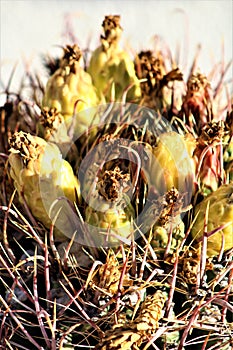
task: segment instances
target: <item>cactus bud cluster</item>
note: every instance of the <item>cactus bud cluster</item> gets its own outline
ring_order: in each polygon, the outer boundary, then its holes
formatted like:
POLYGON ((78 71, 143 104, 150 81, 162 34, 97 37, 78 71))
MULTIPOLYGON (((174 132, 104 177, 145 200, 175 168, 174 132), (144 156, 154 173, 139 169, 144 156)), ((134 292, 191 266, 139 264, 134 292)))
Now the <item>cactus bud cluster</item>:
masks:
POLYGON ((76 43, 64 46, 62 57, 53 61, 43 59, 50 72, 46 85, 38 84, 39 77, 30 76, 31 101, 23 101, 21 94, 12 94, 6 89, 6 103, 0 107, 0 201, 0 348, 5 349, 61 349, 92 348, 96 350, 147 350, 232 349, 232 309, 233 197, 233 121, 232 106, 229 96, 226 104, 221 103, 223 79, 216 85, 196 68, 196 58, 186 81, 171 52, 158 41, 153 49, 143 50, 134 56, 119 44, 123 32, 120 15, 108 15, 103 20, 99 46, 92 52, 82 50, 76 43))

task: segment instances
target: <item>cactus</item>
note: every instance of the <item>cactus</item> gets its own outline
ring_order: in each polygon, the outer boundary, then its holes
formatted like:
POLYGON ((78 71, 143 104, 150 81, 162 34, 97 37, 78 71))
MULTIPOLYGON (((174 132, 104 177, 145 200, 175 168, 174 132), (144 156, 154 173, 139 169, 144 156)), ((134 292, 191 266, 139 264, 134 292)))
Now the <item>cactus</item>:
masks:
POLYGON ((183 99, 183 103, 181 108, 180 115, 182 117, 184 116, 186 124, 199 135, 202 130, 202 127, 208 122, 212 119, 213 115, 212 107, 212 103, 213 95, 211 87, 207 77, 199 72, 195 73, 192 73, 189 78, 187 84, 187 90, 186 94, 183 99))
POLYGON ((50 73, 42 105, 43 86, 38 75, 27 71, 18 93, 10 92, 10 79, 5 92, 5 102, 0 108, 0 337, 0 349, 61 349, 92 348, 96 350, 147 350, 232 349, 233 228, 232 112, 229 98, 227 104, 222 97, 226 67, 219 65, 222 70, 220 80, 214 90, 205 76, 195 72, 196 57, 187 83, 173 83, 183 78, 168 49, 142 51, 137 57, 134 68, 131 59, 119 46, 121 29, 119 16, 106 16, 101 44, 91 58, 93 81, 87 72, 88 56, 82 69, 81 52, 77 46, 65 46, 63 59, 54 61, 44 60, 50 73), (115 99, 123 103, 111 103, 93 108, 102 99, 107 101, 115 99), (182 87, 187 89, 181 109, 182 87), (100 123, 90 128, 94 116, 100 123), (83 136, 74 142, 73 136, 83 136), (124 103, 136 100, 138 104, 124 103), (174 68, 169 72, 169 64, 174 68))

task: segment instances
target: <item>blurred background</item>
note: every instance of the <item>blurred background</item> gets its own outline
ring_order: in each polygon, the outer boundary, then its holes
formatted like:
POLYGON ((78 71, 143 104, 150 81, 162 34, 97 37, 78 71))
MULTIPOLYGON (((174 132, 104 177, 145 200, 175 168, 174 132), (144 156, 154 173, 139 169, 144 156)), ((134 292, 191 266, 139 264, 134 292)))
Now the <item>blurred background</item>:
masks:
MULTIPOLYGON (((189 70, 198 45, 202 47, 198 61, 200 70, 207 75, 215 65, 221 61, 227 64, 232 58, 233 46, 232 29, 233 4, 232 0, 170 1, 149 0, 145 1, 135 0, 114 1, 94 0, 90 1, 50 0, 0 0, 1 6, 0 10, 1 16, 0 32, 1 36, 1 75, 0 80, 2 92, 5 88, 12 70, 16 64, 16 70, 11 85, 11 90, 17 89, 21 76, 25 73, 25 68, 30 70, 35 69, 41 74, 42 78, 44 73, 41 67, 41 54, 62 55, 59 46, 77 41, 83 50, 87 48, 94 49, 99 45, 99 37, 101 33, 101 25, 105 15, 114 14, 121 14, 121 23, 123 28, 122 45, 128 47, 133 54, 143 49, 152 49, 158 40, 168 45, 173 55, 179 62, 179 66, 186 74, 189 70)), ((232 80, 232 65, 227 74, 228 81, 232 80)))

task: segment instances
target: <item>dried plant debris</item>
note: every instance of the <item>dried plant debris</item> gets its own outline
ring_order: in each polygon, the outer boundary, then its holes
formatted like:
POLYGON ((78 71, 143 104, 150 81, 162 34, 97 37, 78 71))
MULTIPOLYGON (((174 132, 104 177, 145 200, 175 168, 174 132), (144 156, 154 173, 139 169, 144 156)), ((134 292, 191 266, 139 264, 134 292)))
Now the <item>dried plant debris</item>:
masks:
POLYGON ((111 330, 107 331, 105 334, 101 345, 96 348, 97 349, 105 350, 110 349, 126 349, 124 350, 133 349, 139 349, 139 347, 144 341, 149 339, 155 332, 158 328, 159 324, 158 322, 162 316, 164 303, 165 303, 165 296, 162 292, 158 290, 155 294, 148 296, 141 305, 138 316, 133 320, 124 324, 119 323, 113 326, 111 330))

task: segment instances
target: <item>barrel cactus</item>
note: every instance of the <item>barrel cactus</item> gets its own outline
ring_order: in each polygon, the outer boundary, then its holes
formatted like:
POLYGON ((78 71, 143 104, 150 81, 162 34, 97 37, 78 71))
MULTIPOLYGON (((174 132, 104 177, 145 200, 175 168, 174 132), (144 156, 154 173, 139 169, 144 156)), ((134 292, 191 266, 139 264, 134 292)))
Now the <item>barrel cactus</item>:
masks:
MULTIPOLYGON (((100 45, 89 58, 90 48, 85 49, 83 65, 79 46, 71 44, 65 47, 63 57, 53 60, 44 58, 44 68, 50 71, 46 87, 37 73, 27 70, 20 85, 20 91, 14 92, 11 83, 14 69, 1 96, 5 100, 0 109, 0 349, 61 349, 92 348, 96 350, 145 350, 232 349, 232 323, 233 185, 232 106, 226 76, 229 65, 219 64, 206 76, 196 71, 197 60, 196 56, 189 72, 179 70, 179 49, 175 56, 157 35, 151 48, 144 48, 133 61, 126 51, 120 48, 121 25, 119 16, 106 16, 103 22, 103 32, 100 45), (187 72, 187 82, 182 78, 187 72)), ((80 41, 71 33, 70 16, 66 14, 66 31, 72 44, 80 41)))

